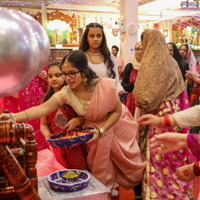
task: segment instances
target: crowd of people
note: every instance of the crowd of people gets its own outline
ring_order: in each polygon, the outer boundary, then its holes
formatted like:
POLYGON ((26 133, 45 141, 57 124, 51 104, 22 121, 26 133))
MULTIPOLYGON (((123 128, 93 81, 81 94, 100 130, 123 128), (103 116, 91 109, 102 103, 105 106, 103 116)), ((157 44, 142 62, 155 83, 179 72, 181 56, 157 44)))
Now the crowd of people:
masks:
MULTIPOLYGON (((85 145, 66 148, 54 148, 47 146, 53 153, 57 161, 64 167, 70 169, 87 169, 102 183, 112 190, 116 182, 125 189, 133 189, 135 193, 135 199, 182 199, 186 200, 192 198, 193 180, 200 175, 199 155, 200 145, 199 129, 200 121, 200 107, 199 103, 200 89, 200 79, 194 56, 188 44, 184 44, 178 49, 174 43, 166 43, 165 38, 158 29, 146 29, 141 35, 141 41, 137 42, 134 49, 134 53, 130 58, 123 71, 121 59, 117 57, 119 49, 116 45, 112 46, 112 52, 108 48, 103 27, 97 23, 90 23, 86 27, 81 40, 79 50, 70 51, 60 62, 51 63, 45 71, 45 75, 40 73, 40 77, 45 81, 45 85, 48 89, 45 95, 38 96, 37 104, 32 104, 23 109, 19 109, 20 91, 16 97, 11 96, 2 98, 1 109, 10 109, 4 105, 14 102, 15 109, 0 115, 0 120, 13 120, 17 122, 28 122, 32 120, 40 119, 40 129, 43 139, 64 130, 72 130, 77 127, 82 126, 92 128, 93 138, 85 145), (119 92, 128 92, 126 106, 120 102, 119 92)), ((37 131, 38 121, 37 126, 33 124, 33 128, 37 131)), ((31 103, 32 99, 26 98, 27 102, 31 103)), ((22 94, 26 94, 26 88, 22 94)))

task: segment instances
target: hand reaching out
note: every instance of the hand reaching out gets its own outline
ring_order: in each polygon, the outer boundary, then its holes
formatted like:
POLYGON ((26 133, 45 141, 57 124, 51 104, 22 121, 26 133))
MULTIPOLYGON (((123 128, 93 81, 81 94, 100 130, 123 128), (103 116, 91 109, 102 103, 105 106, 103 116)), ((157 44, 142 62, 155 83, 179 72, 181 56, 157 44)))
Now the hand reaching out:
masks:
POLYGON ((185 148, 187 148, 187 136, 188 134, 173 133, 167 132, 169 133, 164 133, 159 135, 155 135, 154 137, 150 139, 150 148, 151 148, 153 152, 160 153, 158 154, 167 153, 172 151, 176 151, 185 148))
POLYGON ((12 120, 12 119, 9 113, 4 113, 0 115, 0 121, 3 121, 12 120))
POLYGON ((65 130, 69 131, 75 129, 77 126, 77 124, 75 120, 73 119, 71 119, 63 128, 62 130, 64 131, 65 130))
POLYGON ((138 123, 141 125, 152 125, 159 126, 161 125, 161 121, 160 117, 154 116, 156 115, 148 114, 147 115, 143 115, 143 116, 139 118, 138 123))

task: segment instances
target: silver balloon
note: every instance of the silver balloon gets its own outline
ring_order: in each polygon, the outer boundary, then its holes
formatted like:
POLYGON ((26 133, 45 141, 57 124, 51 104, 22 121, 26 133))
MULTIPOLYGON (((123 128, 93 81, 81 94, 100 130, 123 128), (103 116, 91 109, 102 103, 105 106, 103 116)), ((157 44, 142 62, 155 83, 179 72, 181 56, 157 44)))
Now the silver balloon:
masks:
POLYGON ((50 52, 50 44, 49 39, 47 33, 44 28, 43 28, 39 22, 29 15, 28 15, 24 13, 19 13, 18 11, 14 11, 17 13, 21 15, 21 17, 23 17, 25 22, 30 29, 32 29, 35 36, 38 42, 39 48, 40 61, 39 63, 38 70, 37 70, 35 75, 36 75, 41 72, 47 63, 47 62, 49 58, 50 52))
POLYGON ((28 15, 14 10, 9 10, 5 8, 0 8, 0 72, 0 96, 6 96, 11 94, 21 89, 26 86, 31 79, 43 69, 47 62, 49 57, 50 52, 50 48, 49 39, 46 32, 40 24, 35 19, 28 15))
MULTIPOLYGON (((28 83, 34 76, 37 73, 39 64, 42 62, 40 58, 41 51, 41 47, 39 49, 39 43, 37 38, 35 32, 28 21, 28 19, 25 20, 24 16, 25 15, 17 11, 9 10, 5 8, 0 8, 0 96, 7 96, 18 91, 27 85, 28 83)), ((43 44, 41 46, 45 46, 44 50, 48 53, 48 47, 43 44)), ((46 61, 46 56, 43 60, 45 64, 46 61)))

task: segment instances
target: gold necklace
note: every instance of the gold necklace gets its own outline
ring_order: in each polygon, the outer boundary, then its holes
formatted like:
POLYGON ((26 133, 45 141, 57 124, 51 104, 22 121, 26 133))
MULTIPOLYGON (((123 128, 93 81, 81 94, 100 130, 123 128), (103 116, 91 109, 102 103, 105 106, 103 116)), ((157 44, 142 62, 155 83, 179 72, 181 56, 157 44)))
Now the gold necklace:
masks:
POLYGON ((77 93, 75 89, 74 92, 74 93, 78 100, 82 105, 83 110, 87 111, 89 106, 89 104, 88 106, 90 92, 86 91, 88 92, 87 99, 86 100, 82 100, 79 98, 77 93))
POLYGON ((89 53, 88 54, 88 55, 92 63, 93 65, 94 63, 89 53))
POLYGON ((95 56, 97 56, 101 54, 101 52, 97 53, 93 53, 88 50, 88 54, 95 56))

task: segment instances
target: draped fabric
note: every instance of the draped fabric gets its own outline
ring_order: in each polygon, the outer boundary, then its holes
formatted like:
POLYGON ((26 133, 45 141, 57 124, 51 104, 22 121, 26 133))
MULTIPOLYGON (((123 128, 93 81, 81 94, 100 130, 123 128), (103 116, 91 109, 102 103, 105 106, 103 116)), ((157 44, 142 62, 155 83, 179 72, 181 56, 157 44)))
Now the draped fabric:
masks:
MULTIPOLYGON (((45 95, 46 89, 46 82, 42 79, 40 77, 38 73, 28 84, 28 85, 21 90, 19 92, 18 103, 20 111, 22 111, 32 107, 40 105, 41 102, 44 95, 45 95)), ((34 132, 36 141, 37 141, 38 146, 38 150, 41 150, 49 147, 45 139, 40 130, 40 119, 34 119, 36 120, 32 120, 25 122, 27 123, 31 125, 32 125, 34 132)), ((44 69, 46 72, 47 66, 44 69)))
POLYGON ((156 29, 146 29, 144 33, 142 43, 144 55, 142 60, 140 69, 138 72, 137 78, 135 83, 135 87, 133 93, 136 102, 136 106, 143 109, 145 113, 154 113, 159 107, 162 102, 169 100, 174 100, 184 91, 185 87, 181 72, 177 63, 172 57, 169 53, 166 42, 164 37, 160 31, 156 29))
MULTIPOLYGON (((131 92, 129 92, 127 96, 127 98, 126 105, 129 110, 131 113, 134 118, 135 110, 135 98, 133 97, 133 93, 131 92)), ((134 83, 136 80, 137 75, 138 71, 139 70, 135 70, 135 68, 133 68, 130 75, 129 81, 130 83, 134 83)))
MULTIPOLYGON (((141 182, 143 175, 145 164, 140 155, 140 150, 138 144, 138 126, 128 109, 122 104, 122 112, 121 116, 117 122, 107 130, 104 136, 93 142, 88 144, 88 151, 87 164, 92 174, 100 180, 104 184, 111 189, 116 182, 126 189, 129 189, 141 182)), ((115 106, 116 93, 115 82, 113 79, 105 78, 99 78, 90 101, 88 109, 86 112, 82 109, 82 106, 68 86, 64 87, 61 91, 53 95, 61 104, 66 103, 70 104, 77 113, 84 116, 85 120, 85 127, 89 128, 90 127, 95 128, 100 127, 104 124, 110 113, 114 110, 115 106)))
POLYGON ((186 58, 186 62, 189 63, 189 67, 190 71, 194 72, 199 78, 200 75, 197 71, 197 65, 195 57, 189 45, 186 46, 188 46, 188 50, 186 58))

